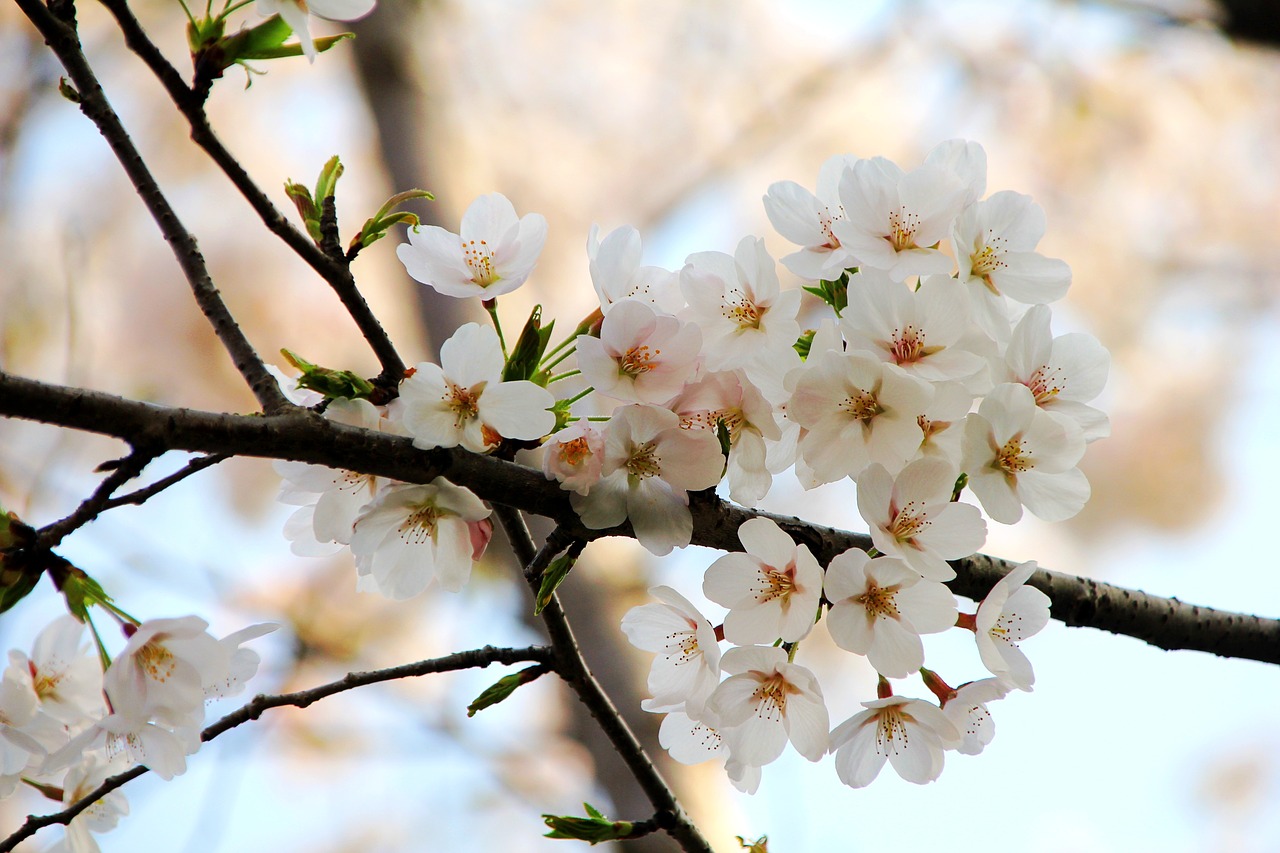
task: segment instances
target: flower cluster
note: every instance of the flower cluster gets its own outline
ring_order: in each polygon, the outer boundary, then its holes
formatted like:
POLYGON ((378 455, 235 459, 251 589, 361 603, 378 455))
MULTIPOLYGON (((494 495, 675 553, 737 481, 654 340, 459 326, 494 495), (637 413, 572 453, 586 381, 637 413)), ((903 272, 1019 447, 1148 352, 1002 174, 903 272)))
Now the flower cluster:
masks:
MULTIPOLYGON (((1104 386, 1110 356, 1087 334, 1052 335, 1050 308, 1071 284, 1067 265, 1037 252, 1046 218, 1031 198, 1005 190, 986 197, 985 153, 974 142, 943 142, 909 173, 883 158, 835 157, 822 166, 815 193, 789 181, 772 185, 763 201, 778 233, 800 246, 780 262, 809 285, 785 290, 763 240, 745 236, 732 254, 697 251, 678 272, 641 265, 640 235, 630 227, 587 237, 588 269, 600 306, 555 348, 536 311, 509 352, 502 335, 495 300, 529 279, 546 236, 546 222, 496 194, 482 196, 465 212, 458 235, 438 228, 415 228, 397 253, 410 276, 448 296, 480 296, 494 326, 465 325, 442 347, 441 364, 417 364, 388 405, 331 398, 325 416, 342 423, 409 436, 419 449, 461 447, 478 454, 543 446, 543 471, 564 489, 583 526, 597 531, 628 525, 642 546, 661 556, 692 541, 691 493, 724 485, 731 500, 755 506, 788 468, 809 488, 847 478, 856 484, 858 508, 875 548, 839 554, 826 567, 776 523, 761 516, 740 526, 741 552, 720 557, 706 571, 702 592, 726 612, 716 628, 675 589, 656 588, 660 602, 632 609, 622 627, 635 646, 656 653, 646 710, 665 714, 661 741, 682 762, 723 756, 732 781, 750 791, 789 742, 811 761, 834 752, 837 773, 850 786, 866 785, 887 760, 911 782, 936 779, 947 749, 978 753, 993 734, 987 703, 1034 683, 1031 666, 1016 644, 1048 621, 1048 597, 1026 584, 1035 564, 1020 565, 967 614, 944 584, 956 576, 949 562, 974 554, 987 539, 985 518, 1011 525, 1026 511, 1051 522, 1076 515, 1090 494, 1078 466, 1087 444, 1109 433, 1107 417, 1090 404, 1104 386), (817 676, 795 660, 800 644, 823 621, 834 645, 865 658, 880 675, 879 696, 833 730, 817 676), (972 631, 989 677, 953 688, 925 666, 922 636, 955 628, 972 631), (938 702, 895 696, 889 681, 919 674, 938 702), (573 394, 551 391, 573 376, 573 394), (826 305, 801 304, 806 291, 826 305)), ((443 480, 416 485, 285 462, 283 500, 301 506, 287 528, 300 554, 350 545, 363 587, 398 599, 415 595, 435 579, 448 590, 460 589, 489 536, 488 508, 470 492, 443 480)))
MULTIPOLYGON (((69 614, 52 621, 36 638, 30 655, 13 649, 0 681, 0 798, 12 795, 22 782, 69 805, 92 793, 107 777, 142 763, 166 780, 186 771, 186 757, 199 749, 206 700, 238 694, 257 669, 260 656, 243 644, 275 629, 275 624, 254 625, 219 640, 208 633, 206 621, 194 616, 121 623, 127 641, 112 659, 101 646, 95 656, 85 636, 85 625, 69 614)), ((122 794, 111 791, 70 822, 60 849, 81 853, 95 853, 99 849, 91 833, 110 830, 129 807, 122 794)))

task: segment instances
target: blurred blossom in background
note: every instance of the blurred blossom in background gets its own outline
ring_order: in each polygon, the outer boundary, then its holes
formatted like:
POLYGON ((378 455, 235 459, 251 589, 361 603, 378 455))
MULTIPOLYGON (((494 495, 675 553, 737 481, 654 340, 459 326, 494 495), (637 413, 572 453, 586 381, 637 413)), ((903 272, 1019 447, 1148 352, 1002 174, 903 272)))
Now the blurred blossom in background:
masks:
MULTIPOLYGON (((886 156, 910 170, 937 141, 960 136, 981 142, 989 159, 988 189, 1029 193, 1048 213, 1042 252, 1072 265, 1074 286, 1055 312, 1055 334, 1087 330, 1111 350, 1114 365, 1104 399, 1114 430, 1084 457, 1093 500, 1068 524, 994 525, 984 552, 1207 605, 1280 617, 1274 542, 1280 399, 1280 52, 1231 41, 1197 17, 1200 7, 1072 2, 637 2, 428 0, 383 4, 349 42, 318 58, 266 64, 246 91, 237 69, 216 85, 209 109, 216 130, 284 210, 286 177, 309 185, 330 154, 343 156, 338 215, 348 235, 393 191, 421 185, 437 194, 429 215, 450 228, 475 196, 496 190, 549 220, 548 246, 530 283, 500 302, 510 328, 538 302, 567 329, 594 307, 584 247, 590 225, 639 227, 647 263, 678 269, 691 251, 731 251, 744 234, 762 235, 775 258, 792 250, 769 226, 760 198, 774 180, 811 186, 828 155, 886 156)), ((997 736, 981 757, 950 755, 940 781, 917 788, 888 773, 858 792, 840 785, 832 768, 787 757, 768 768, 754 798, 735 795, 717 767, 666 768, 695 820, 722 849, 767 832, 773 850, 817 850, 1270 851, 1280 834, 1280 741, 1274 723, 1280 676, 1275 667, 1177 651, 1056 623, 1023 646, 1037 668, 1036 690, 993 705, 997 736)), ((579 737, 567 695, 548 678, 469 720, 465 705, 497 676, 488 670, 371 687, 298 710, 275 711, 204 749, 172 784, 147 777, 127 787, 132 813, 100 841, 105 851, 558 850, 568 843, 542 839, 541 812, 578 813, 584 799, 619 817, 638 817, 596 781, 599 752, 579 737)), ((60 69, 16 8, 0 7, 0 360, 5 371, 178 405, 251 411, 254 402, 191 301, 170 253, 93 127, 56 92, 60 69)), ((114 510, 63 546, 139 617, 203 614, 218 634, 266 618, 288 627, 257 644, 265 663, 250 691, 274 692, 467 647, 535 642, 509 560, 495 547, 468 590, 396 603, 356 592, 350 558, 302 560, 290 554, 270 463, 235 459, 141 507, 114 510)), ((375 362, 332 293, 274 238, 188 141, 185 126, 97 5, 81 7, 82 37, 114 104, 202 249, 225 299, 263 354, 287 346, 315 362, 376 374, 375 362)), ((628 647, 616 626, 652 583, 668 583, 702 607, 700 574, 717 554, 696 547, 657 562, 626 541, 596 543, 566 589, 604 603, 579 632, 600 669, 642 692, 648 657, 628 647)), ((0 503, 39 525, 65 514, 92 489, 96 463, 120 454, 118 444, 17 421, 0 422, 0 503)), ((393 256, 398 234, 362 253, 354 273, 408 362, 428 359, 431 334, 413 310, 421 294, 393 256)), ((789 474, 778 479, 763 508, 857 528, 850 481, 804 493, 789 474)), ((806 645, 821 673, 835 721, 874 695, 874 673, 806 645)), ((176 2, 136 2, 149 33, 184 68, 184 17, 176 2)), ((926 639, 927 664, 955 683, 982 675, 969 644, 943 634, 926 639)), ((60 607, 48 590, 4 617, 2 648, 24 646, 60 607)), ((16 797, 0 805, 0 825, 11 827, 43 803, 16 797)), ((461 304, 434 312, 439 323, 469 320, 461 304)), ((52 832, 19 849, 48 847, 52 832)))

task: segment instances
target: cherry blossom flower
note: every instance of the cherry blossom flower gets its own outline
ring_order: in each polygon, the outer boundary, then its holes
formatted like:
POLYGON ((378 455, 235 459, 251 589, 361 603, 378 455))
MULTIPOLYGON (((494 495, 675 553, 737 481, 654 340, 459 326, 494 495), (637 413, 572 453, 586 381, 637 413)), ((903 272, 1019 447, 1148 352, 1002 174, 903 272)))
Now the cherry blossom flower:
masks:
POLYGON ((688 429, 707 430, 715 434, 722 424, 729 435, 729 453, 726 472, 732 500, 745 505, 753 505, 766 495, 772 483, 772 474, 769 468, 767 441, 779 441, 781 436, 774 409, 742 371, 708 373, 695 382, 686 385, 668 407, 679 415, 681 426, 688 429))
POLYGON ((923 164, 941 168, 957 180, 964 189, 963 206, 967 207, 973 204, 984 195, 986 187, 987 169, 987 160, 985 152, 980 144, 969 140, 952 139, 943 141, 934 147, 926 156, 923 164))
POLYGON ((901 558, 915 571, 929 580, 948 581, 956 576, 946 561, 969 556, 981 548, 986 538, 986 526, 978 509, 968 504, 950 501, 958 471, 951 463, 935 458, 922 458, 907 465, 895 479, 880 465, 870 465, 856 477, 858 510, 867 523, 875 546, 881 553, 901 558))
MULTIPOLYGON (((129 813, 128 803, 122 792, 116 790, 108 793, 92 804, 67 824, 63 838, 49 849, 46 853, 99 853, 100 849, 92 834, 113 830, 121 817, 129 813)), ((98 757, 86 761, 68 770, 62 784, 64 805, 69 806, 89 795, 99 787, 113 771, 112 766, 98 757)))
POLYGON ((314 62, 317 52, 309 30, 309 13, 333 21, 355 21, 367 15, 375 8, 376 0, 256 0, 256 7, 259 14, 264 17, 279 15, 299 37, 303 51, 309 61, 314 62))
POLYGON ((676 547, 688 546, 692 533, 692 517, 688 508, 688 491, 713 487, 721 477, 724 462, 715 436, 706 431, 681 429, 678 416, 668 410, 646 405, 629 405, 616 410, 605 431, 605 456, 600 481, 584 496, 572 492, 570 502, 586 527, 604 530, 629 520, 639 543, 655 555, 663 556, 676 547))
POLYGON ((531 213, 519 219, 510 201, 498 192, 478 197, 462 216, 459 235, 436 226, 418 226, 408 230, 409 243, 397 247, 397 256, 411 277, 447 296, 461 297, 478 296, 488 300, 512 291, 524 283, 532 271, 546 239, 547 225, 544 216, 531 213))
POLYGON ((886 271, 894 281, 902 281, 910 276, 951 272, 952 260, 934 246, 949 235, 953 223, 960 211, 968 188, 952 170, 928 162, 908 174, 884 158, 856 161, 843 173, 838 186, 839 197, 847 218, 832 223, 831 228, 840 243, 857 257, 860 266, 886 271))
POLYGON ((987 365, 982 357, 964 348, 960 341, 970 325, 965 295, 948 276, 927 276, 914 291, 879 271, 870 270, 851 277, 848 290, 849 309, 843 314, 841 324, 850 350, 870 352, 882 361, 895 364, 914 376, 932 382, 960 379, 976 374, 987 365))
POLYGON ((1024 691, 1030 691, 1034 682, 1034 673, 1030 662, 1017 645, 1019 641, 1036 634, 1047 625, 1050 617, 1050 599, 1046 594, 1025 584, 1037 567, 1035 560, 1017 566, 998 582, 979 605, 975 619, 975 635, 980 656, 987 669, 1003 681, 1024 691))
POLYGON ((658 267, 641 265, 641 240, 638 230, 629 226, 623 226, 609 233, 602 241, 598 240, 599 226, 592 225, 587 243, 590 276, 604 314, 608 314, 614 303, 626 299, 634 299, 645 302, 666 313, 674 314, 685 306, 678 285, 678 274, 658 267))
POLYGON ((986 704, 1006 696, 1010 690, 1010 686, 998 678, 989 678, 962 684, 942 706, 942 711, 952 722, 960 733, 962 740, 954 749, 963 754, 978 755, 994 738, 995 730, 991 714, 986 704))
POLYGON ((861 703, 867 709, 848 719, 830 733, 830 751, 834 752, 837 774, 843 783, 855 788, 864 787, 874 781, 887 759, 902 779, 922 785, 936 779, 944 767, 944 750, 960 741, 960 732, 938 707, 927 701, 896 696, 861 703))
POLYGON ((783 359, 798 365, 799 359, 792 346, 801 332, 796 318, 800 305, 800 290, 781 291, 774 262, 760 239, 748 236, 743 238, 732 257, 721 252, 701 252, 690 255, 680 275, 681 288, 690 307, 681 315, 685 321, 697 326, 702 332, 704 366, 710 370, 744 369, 750 377, 760 370, 769 373, 771 364, 783 359))
POLYGON ((622 619, 622 629, 632 644, 640 649, 657 653, 648 676, 648 688, 653 697, 641 703, 644 710, 654 712, 681 710, 697 719, 706 701, 719 682, 721 652, 712 627, 705 617, 684 597, 669 586, 656 586, 649 593, 663 602, 633 607, 622 619))
POLYGON ((670 400, 693 375, 702 342, 701 333, 697 326, 683 323, 673 316, 658 313, 647 303, 629 299, 616 302, 602 323, 599 339, 582 335, 577 342, 579 368, 598 393, 623 401, 660 404, 670 400))
POLYGON ((954 234, 960 281, 967 283, 975 318, 979 326, 999 340, 1003 340, 1008 321, 1003 296, 1028 304, 1044 304, 1062 298, 1070 287, 1071 271, 1064 261, 1044 257, 1033 250, 1045 231, 1044 211, 1028 196, 1003 190, 967 208, 955 221, 954 234))
POLYGON ((458 592, 469 580, 473 559, 479 558, 473 528, 486 520, 491 512, 474 494, 440 477, 425 485, 399 484, 385 487, 357 519, 351 541, 351 549, 356 558, 358 575, 368 579, 364 585, 394 600, 403 600, 419 594, 435 579, 447 591, 458 592))
POLYGON ((73 726, 99 715, 103 709, 101 664, 90 652, 84 638, 84 624, 68 614, 56 618, 36 636, 30 659, 17 650, 9 652, 11 666, 26 670, 30 678, 30 686, 41 711, 63 724, 73 726))
POLYGON ((1006 383, 995 388, 983 401, 977 414, 969 414, 965 424, 962 465, 969 477, 969 485, 990 517, 1001 523, 1014 524, 1022 517, 1022 506, 1046 521, 1062 521, 1077 514, 1089 497, 1090 489, 1084 474, 1074 467, 1084 453, 1085 444, 1081 431, 1070 420, 1054 418, 1037 407, 1031 391, 1022 384, 1006 383))
POLYGON ((658 734, 659 744, 668 751, 672 758, 683 764, 692 765, 723 756, 727 750, 719 731, 707 723, 694 719, 682 711, 668 712, 660 725, 658 734))
POLYGON ((773 227, 781 236, 802 247, 801 251, 782 257, 781 262, 794 274, 806 280, 837 280, 847 268, 857 266, 857 260, 849 250, 842 245, 832 228, 833 223, 846 218, 839 199, 838 185, 845 168, 855 160, 847 155, 835 155, 820 166, 815 194, 791 180, 771 184, 763 199, 765 210, 773 227))
POLYGON ((1095 338, 1081 332, 1052 337, 1050 330, 1050 308, 1037 304, 1027 312, 1014 328, 1005 357, 1007 380, 1025 385, 1031 390, 1037 405, 1044 411, 1071 419, 1081 428, 1086 443, 1110 435, 1110 425, 1106 413, 1086 404, 1100 394, 1105 385, 1110 365, 1110 354, 1095 338))
POLYGON ((722 670, 731 676, 718 686, 708 701, 708 708, 735 761, 758 768, 773 761, 780 755, 789 740, 800 754, 811 761, 818 761, 827 750, 829 717, 817 679, 807 668, 787 662, 787 652, 777 647, 746 646, 729 649, 722 658, 722 670))
POLYGON ((601 477, 604 453, 603 433, 587 420, 579 420, 556 433, 544 444, 543 468, 546 478, 557 480, 563 488, 585 496, 601 477))
POLYGON ((730 609, 724 623, 725 638, 735 644, 771 643, 779 639, 785 642, 795 642, 807 635, 815 622, 822 593, 823 571, 807 546, 798 544, 773 521, 766 518, 751 518, 739 527, 738 536, 746 552, 725 554, 716 560, 705 572, 703 590, 707 598, 730 609))
POLYGON ((922 415, 918 416, 917 423, 921 431, 921 441, 915 455, 946 461, 957 468, 962 458, 962 441, 965 421, 974 401, 974 395, 958 382, 934 383, 934 397, 922 415))
MULTIPOLYGON (((301 507, 286 524, 286 537, 291 541, 291 550, 300 556, 324 556, 335 552, 349 542, 354 521, 359 512, 374 496, 379 486, 388 480, 373 475, 298 462, 277 460, 272 467, 283 479, 279 501, 301 507)), ((400 433, 400 427, 366 399, 332 399, 323 415, 333 422, 377 432, 400 433)))
POLYGON ((941 632, 956 624, 956 608, 954 596, 942 583, 924 579, 901 560, 891 557, 870 558, 860 550, 852 549, 835 557, 827 568, 824 593, 833 606, 827 618, 829 634, 838 646, 858 654, 864 654, 879 673, 889 677, 904 677, 923 666, 924 654, 920 634, 941 632))
POLYGON ((199 726, 204 716, 205 684, 218 683, 230 677, 230 652, 207 632, 208 622, 196 616, 148 620, 133 628, 123 650, 115 657, 104 676, 104 689, 122 729, 135 730, 152 719, 172 727, 199 726))
POLYGON ((405 429, 413 438, 415 446, 424 449, 460 446, 473 452, 482 453, 492 450, 502 439, 537 440, 555 428, 555 415, 549 411, 555 400, 547 390, 527 380, 502 382, 503 358, 498 336, 492 327, 470 323, 462 326, 441 347, 440 366, 426 362, 418 364, 414 374, 402 383, 397 408, 405 429))
POLYGON ((260 623, 242 629, 218 640, 229 655, 229 666, 227 679, 204 683, 205 699, 223 698, 236 695, 243 691, 246 682, 256 674, 261 658, 257 652, 243 645, 248 642, 275 631, 281 626, 275 623, 260 623))
POLYGON ((810 358, 795 380, 794 392, 787 406, 787 416, 807 431, 799 441, 800 454, 822 483, 859 473, 866 465, 876 461, 894 473, 902 468, 920 445, 921 434, 917 418, 924 413, 934 394, 930 384, 911 376, 896 365, 883 363, 868 354, 828 352, 810 358))

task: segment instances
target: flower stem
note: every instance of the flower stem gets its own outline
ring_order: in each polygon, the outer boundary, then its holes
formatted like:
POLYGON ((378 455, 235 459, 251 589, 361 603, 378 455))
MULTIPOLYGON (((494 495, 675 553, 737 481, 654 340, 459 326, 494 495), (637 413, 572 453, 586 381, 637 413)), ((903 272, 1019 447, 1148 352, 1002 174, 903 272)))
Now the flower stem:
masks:
POLYGON ((508 360, 508 352, 496 307, 496 298, 482 300, 482 305, 491 318, 499 340, 504 361, 508 360))
POLYGON ((552 376, 548 380, 548 384, 564 379, 581 374, 581 370, 571 370, 564 373, 552 376))

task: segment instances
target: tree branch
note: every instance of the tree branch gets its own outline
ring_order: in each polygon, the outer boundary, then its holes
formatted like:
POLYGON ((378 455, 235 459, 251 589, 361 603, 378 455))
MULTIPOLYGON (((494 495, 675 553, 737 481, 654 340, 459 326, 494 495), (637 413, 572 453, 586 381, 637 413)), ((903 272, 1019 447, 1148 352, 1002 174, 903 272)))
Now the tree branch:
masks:
MULTIPOLYGON (((588 541, 607 536, 633 536, 629 524, 605 530, 585 529, 564 492, 540 472, 515 463, 453 449, 418 450, 409 439, 332 423, 305 409, 268 417, 223 414, 153 405, 98 392, 43 383, 0 372, 0 414, 35 420, 166 449, 296 460, 423 484, 441 476, 476 493, 480 498, 553 519, 571 536, 588 541)), ((1162 648, 1206 651, 1221 656, 1280 663, 1280 620, 1201 607, 1087 579, 1041 569, 1029 581, 1052 597, 1052 615, 1064 623, 1132 636, 1162 648)), ((736 530, 753 517, 772 518, 798 542, 806 544, 823 565, 845 549, 873 547, 868 536, 728 504, 708 492, 692 493, 693 543, 726 551, 742 550, 736 530)), ((959 576, 947 585, 958 594, 979 600, 1016 564, 981 554, 951 563, 959 576)))
MULTIPOLYGON (((547 646, 532 646, 521 649, 486 647, 380 670, 350 673, 343 678, 311 689, 284 694, 257 696, 243 707, 223 717, 201 731, 201 742, 207 742, 242 724, 257 719, 268 709, 288 706, 304 708, 321 699, 356 688, 386 681, 472 668, 484 668, 494 663, 509 664, 531 661, 552 665, 555 657, 547 646)), ((57 824, 65 825, 104 796, 149 771, 148 767, 139 765, 105 780, 97 789, 59 812, 42 816, 30 815, 20 828, 0 843, 0 853, 11 851, 21 842, 45 827, 57 824)))
MULTIPOLYGON (((678 842, 683 850, 711 852, 711 847, 685 813, 674 795, 613 703, 588 668, 557 596, 553 594, 541 615, 557 659, 556 671, 588 709, 655 808, 655 820, 678 842)), ((494 510, 521 565, 525 567, 523 573, 534 595, 539 593, 538 577, 555 556, 572 542, 573 538, 560 526, 550 535, 541 550, 537 550, 518 509, 497 503, 494 510)))
POLYGON ((293 406, 285 397, 220 297, 192 235, 182 224, 145 164, 108 100, 82 51, 74 28, 60 20, 38 0, 16 0, 19 7, 38 29, 50 48, 60 60, 75 85, 81 111, 93 122, 109 145, 170 246, 189 284, 198 305, 265 412, 275 413, 293 406))
POLYGON ((89 498, 84 501, 68 516, 38 530, 38 541, 41 548, 53 548, 68 535, 93 520, 102 512, 110 507, 110 497, 124 484, 138 476, 157 454, 135 448, 128 456, 116 461, 110 474, 102 481, 89 498))
MULTIPOLYGON (((203 96, 185 83, 178 72, 146 34, 125 0, 100 0, 117 20, 127 45, 147 66, 157 78, 190 126, 192 139, 221 170, 257 213, 266 227, 287 245, 330 285, 370 346, 382 367, 379 384, 393 388, 403 379, 406 367, 386 332, 358 289, 347 262, 328 255, 283 215, 255 183, 241 164, 226 148, 215 134, 205 113, 203 96)), ((29 4, 35 0, 20 0, 29 4)))

